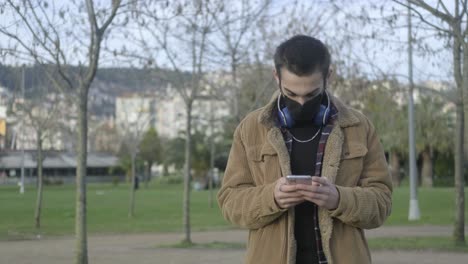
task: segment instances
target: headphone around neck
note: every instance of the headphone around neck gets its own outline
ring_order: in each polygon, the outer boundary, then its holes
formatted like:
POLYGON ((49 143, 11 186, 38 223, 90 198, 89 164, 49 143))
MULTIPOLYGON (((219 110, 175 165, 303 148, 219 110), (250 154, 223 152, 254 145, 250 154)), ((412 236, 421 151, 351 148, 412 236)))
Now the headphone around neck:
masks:
MULTIPOLYGON (((322 126, 326 125, 329 119, 330 115, 330 98, 326 90, 325 89, 325 94, 327 98, 327 107, 322 104, 320 105, 320 109, 316 116, 310 118, 312 118, 315 126, 322 126)), ((281 127, 283 127, 290 128, 294 126, 295 122, 290 113, 287 107, 281 108, 280 104, 281 94, 282 93, 280 93, 277 100, 278 116, 278 118, 280 122, 281 127)))

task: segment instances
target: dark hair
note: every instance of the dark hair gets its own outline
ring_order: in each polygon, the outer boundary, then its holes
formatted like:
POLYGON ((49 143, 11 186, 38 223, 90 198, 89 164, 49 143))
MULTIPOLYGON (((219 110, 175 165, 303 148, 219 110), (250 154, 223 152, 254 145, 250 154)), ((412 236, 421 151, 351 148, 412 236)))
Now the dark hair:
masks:
POLYGON ((320 70, 325 81, 327 77, 331 60, 328 48, 319 40, 309 36, 301 35, 297 35, 280 44, 276 49, 274 56, 275 67, 278 75, 281 79, 280 72, 281 68, 285 68, 291 72, 299 76, 309 75, 318 70, 320 70))

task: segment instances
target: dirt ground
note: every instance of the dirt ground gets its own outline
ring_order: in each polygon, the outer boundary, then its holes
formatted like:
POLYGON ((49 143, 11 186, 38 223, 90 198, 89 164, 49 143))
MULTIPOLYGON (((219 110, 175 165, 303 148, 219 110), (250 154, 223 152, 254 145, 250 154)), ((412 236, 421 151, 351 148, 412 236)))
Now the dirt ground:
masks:
MULTIPOLYGON (((157 245, 176 243, 181 240, 181 235, 172 233, 163 234, 159 233, 149 234, 101 235, 88 237, 89 262, 99 264, 153 264, 157 263, 172 264, 216 264, 221 263, 226 264, 243 263, 244 249, 175 249, 157 248, 157 245)), ((73 263, 74 237, 50 238, 46 237, 39 240, 5 241, 0 241, 0 264, 54 264, 73 263)), ((458 263, 468 263, 468 254, 445 252, 417 251, 384 251, 372 251, 373 263, 380 264, 420 263, 425 264, 458 263)), ((431 236, 445 236, 452 233, 451 227, 433 226, 422 226, 420 227, 384 227, 366 232, 368 237, 431 236)), ((197 243, 206 243, 216 241, 242 243, 246 241, 247 234, 246 230, 231 230, 227 231, 219 231, 197 232, 192 233, 192 240, 197 243)))

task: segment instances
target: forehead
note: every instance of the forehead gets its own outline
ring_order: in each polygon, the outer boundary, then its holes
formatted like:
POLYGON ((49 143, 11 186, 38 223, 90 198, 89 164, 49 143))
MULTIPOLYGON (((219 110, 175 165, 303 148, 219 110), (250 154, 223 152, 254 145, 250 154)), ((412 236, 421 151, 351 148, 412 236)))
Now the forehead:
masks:
POLYGON ((322 87, 323 83, 323 74, 319 71, 315 71, 309 75, 299 76, 293 73, 286 69, 281 69, 281 78, 282 86, 289 90, 294 91, 310 92, 314 90, 322 87))

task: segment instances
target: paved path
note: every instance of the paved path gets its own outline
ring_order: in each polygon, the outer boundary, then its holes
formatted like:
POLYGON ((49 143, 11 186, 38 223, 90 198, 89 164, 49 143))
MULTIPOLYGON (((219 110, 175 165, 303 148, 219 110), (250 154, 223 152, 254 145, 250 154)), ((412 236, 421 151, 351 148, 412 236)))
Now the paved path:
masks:
MULTIPOLYGON (((195 264, 199 263, 208 264, 235 264, 242 263, 243 255, 245 250, 241 249, 165 249, 155 247, 158 245, 176 243, 181 240, 181 235, 172 233, 163 234, 162 233, 149 234, 103 235, 89 236, 89 255, 90 263, 103 264, 153 264, 157 263, 168 264, 195 264)), ((0 241, 0 264, 54 264, 73 263, 74 237, 66 237, 64 238, 44 238, 40 240, 0 241)), ((468 263, 468 254, 424 251, 384 251, 372 252, 374 263, 380 264, 420 263, 424 264, 457 263, 468 263)), ((434 236, 446 236, 452 233, 452 227, 435 226, 403 227, 383 227, 378 229, 367 231, 367 237, 434 236)), ((195 232, 191 236, 195 243, 206 243, 216 241, 242 243, 246 241, 247 232, 243 230, 195 232)))

